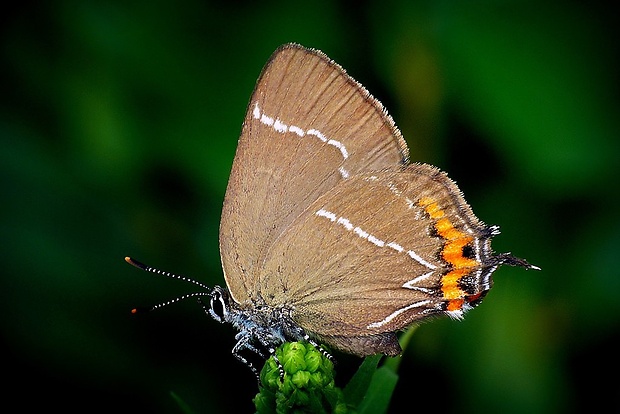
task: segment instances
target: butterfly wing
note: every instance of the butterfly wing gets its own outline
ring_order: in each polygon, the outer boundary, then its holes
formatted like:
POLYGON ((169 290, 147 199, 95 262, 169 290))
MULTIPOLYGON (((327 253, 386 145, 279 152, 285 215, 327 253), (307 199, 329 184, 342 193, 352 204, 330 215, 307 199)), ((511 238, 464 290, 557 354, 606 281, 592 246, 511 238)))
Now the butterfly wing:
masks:
POLYGON ((445 174, 432 166, 414 164, 410 166, 352 176, 312 203, 273 245, 266 259, 259 283, 259 292, 269 306, 290 306, 294 321, 318 339, 353 354, 364 355, 380 352, 393 355, 400 351, 394 332, 401 330, 413 322, 446 312, 456 318, 480 300, 491 286, 491 273, 497 267, 490 248, 492 230, 475 217, 456 186, 445 174))
POLYGON ((408 162, 408 149, 400 133, 381 105, 358 83, 345 73, 343 69, 320 52, 291 44, 282 47, 275 52, 263 70, 250 101, 240 137, 224 202, 220 228, 220 250, 226 282, 232 296, 239 303, 251 299, 264 258, 274 242, 303 211, 325 193, 348 177, 363 171, 377 170, 408 162))

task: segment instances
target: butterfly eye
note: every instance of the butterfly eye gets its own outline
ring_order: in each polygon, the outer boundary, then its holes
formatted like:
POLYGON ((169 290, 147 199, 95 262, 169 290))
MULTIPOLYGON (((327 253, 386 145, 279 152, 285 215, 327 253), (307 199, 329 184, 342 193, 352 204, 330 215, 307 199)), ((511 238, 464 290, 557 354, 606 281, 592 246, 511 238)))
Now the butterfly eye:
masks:
POLYGON ((223 293, 221 290, 216 287, 211 294, 210 307, 209 311, 212 317, 217 321, 221 323, 225 322, 228 310, 223 293))

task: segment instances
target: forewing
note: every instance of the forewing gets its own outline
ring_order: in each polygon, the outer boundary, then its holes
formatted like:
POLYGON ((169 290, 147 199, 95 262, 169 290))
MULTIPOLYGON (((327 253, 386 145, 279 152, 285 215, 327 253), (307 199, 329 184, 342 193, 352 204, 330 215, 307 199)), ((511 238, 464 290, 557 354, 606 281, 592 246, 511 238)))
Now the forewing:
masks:
POLYGON ((400 133, 379 102, 372 98, 364 88, 345 73, 343 69, 320 52, 295 45, 286 45, 276 51, 263 70, 249 103, 230 177, 224 203, 220 228, 220 249, 226 282, 234 300, 241 302, 253 297, 259 271, 266 255, 274 242, 306 208, 339 183, 362 171, 378 170, 408 162, 408 150, 400 133))

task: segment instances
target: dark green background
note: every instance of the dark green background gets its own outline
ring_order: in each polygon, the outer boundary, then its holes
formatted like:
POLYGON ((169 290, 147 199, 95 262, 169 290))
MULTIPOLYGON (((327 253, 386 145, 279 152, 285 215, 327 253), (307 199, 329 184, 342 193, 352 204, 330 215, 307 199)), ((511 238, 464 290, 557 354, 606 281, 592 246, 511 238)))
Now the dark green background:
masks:
MULTIPOLYGON (((163 269, 192 276, 210 285, 223 283, 218 250, 218 228, 221 205, 246 105, 262 66, 278 45, 292 40, 327 52, 387 106, 409 143, 413 160, 436 164, 458 182, 479 218, 504 230, 494 241, 496 251, 510 251, 542 267, 542 273, 502 267, 486 300, 461 323, 442 318, 419 328, 403 358, 395 402, 413 413, 425 406, 441 412, 570 412, 616 402, 620 279, 617 265, 620 248, 619 194, 620 162, 617 15, 597 2, 455 1, 305 2, 283 1, 242 2, 164 1, 68 1, 22 2, 0 16, 2 92, 0 96, 1 327, 3 351, 3 405, 27 409, 60 409, 71 413, 103 410, 166 413, 180 412, 169 394, 171 390, 198 412, 251 412, 256 385, 250 372, 230 356, 234 331, 206 317, 193 300, 137 318, 128 313, 135 305, 149 305, 194 290, 191 286, 140 272, 122 261, 126 254, 163 269)), ((338 355, 342 385, 358 360, 338 355)))

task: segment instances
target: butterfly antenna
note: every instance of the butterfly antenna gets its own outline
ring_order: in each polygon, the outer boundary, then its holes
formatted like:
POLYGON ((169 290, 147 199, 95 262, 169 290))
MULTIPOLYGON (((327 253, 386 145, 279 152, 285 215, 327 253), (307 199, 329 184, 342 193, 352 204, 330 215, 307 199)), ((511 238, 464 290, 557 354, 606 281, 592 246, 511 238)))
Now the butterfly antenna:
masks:
POLYGON ((194 284, 206 290, 205 292, 196 292, 183 295, 155 305, 149 308, 135 308, 130 311, 134 314, 146 312, 155 310, 189 298, 205 296, 210 296, 212 288, 196 280, 184 276, 162 271, 144 264, 130 257, 125 257, 126 262, 139 269, 152 273, 194 284))

